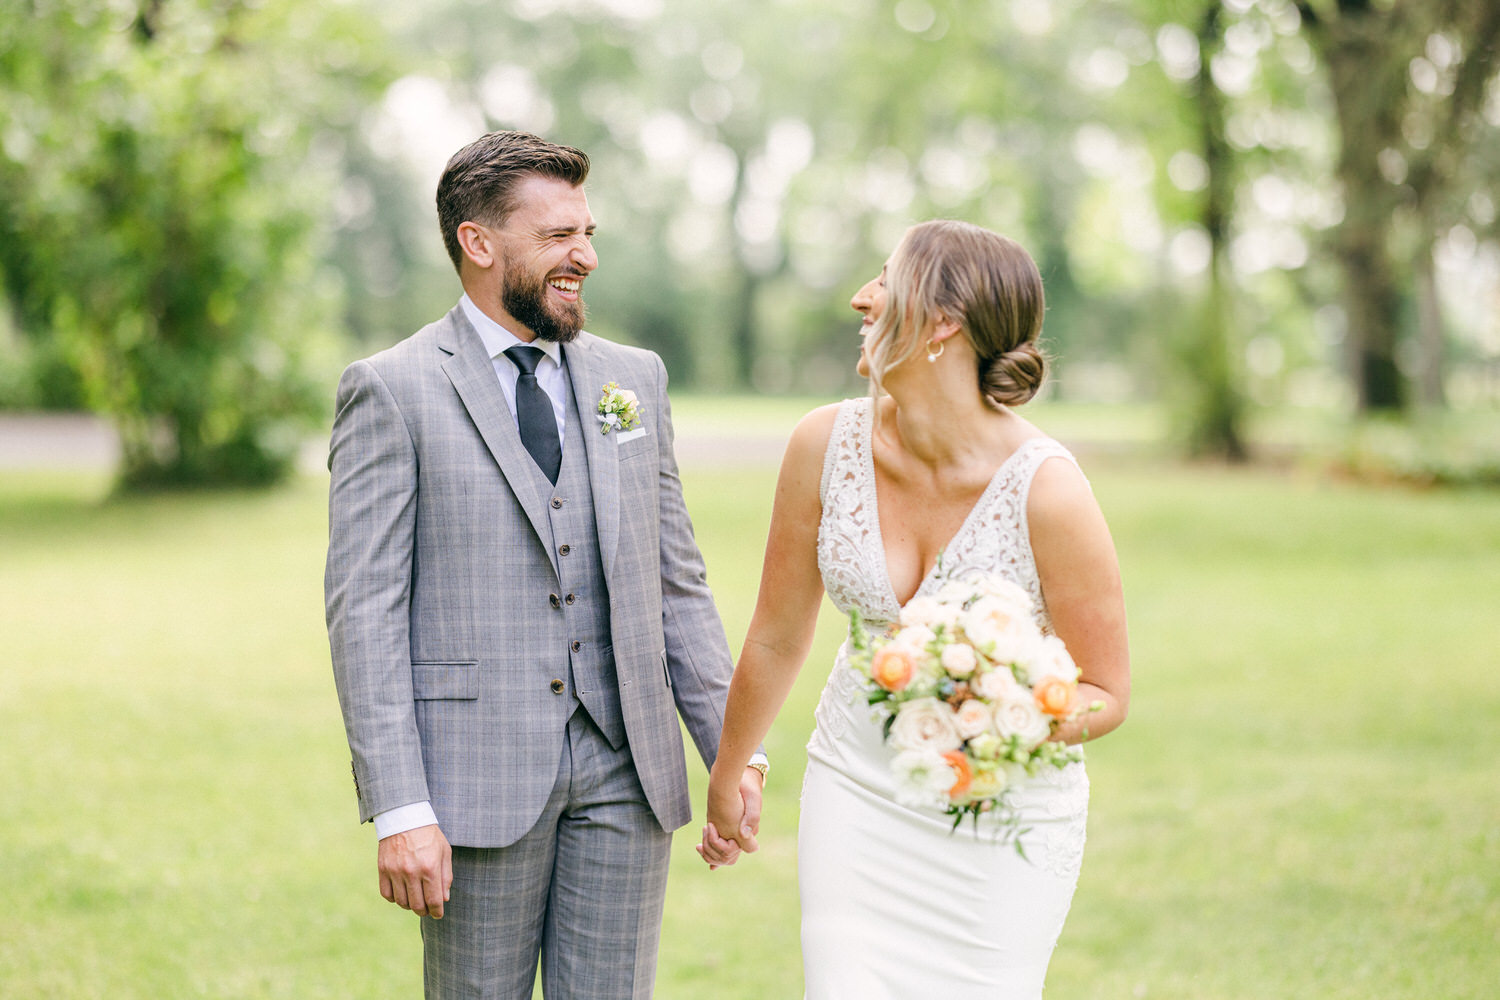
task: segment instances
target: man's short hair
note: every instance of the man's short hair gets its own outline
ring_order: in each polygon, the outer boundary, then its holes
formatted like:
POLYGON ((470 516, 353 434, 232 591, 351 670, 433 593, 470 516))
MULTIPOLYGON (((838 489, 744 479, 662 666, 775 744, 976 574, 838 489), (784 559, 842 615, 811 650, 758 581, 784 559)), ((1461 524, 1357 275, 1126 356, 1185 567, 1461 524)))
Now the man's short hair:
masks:
POLYGON ((530 175, 539 175, 564 181, 576 186, 584 183, 590 167, 589 156, 576 148, 555 144, 528 133, 517 131, 497 131, 486 134, 455 153, 447 163, 437 189, 437 210, 444 243, 456 270, 461 266, 462 254, 456 231, 465 220, 493 227, 500 227, 516 206, 515 190, 521 180, 530 175))

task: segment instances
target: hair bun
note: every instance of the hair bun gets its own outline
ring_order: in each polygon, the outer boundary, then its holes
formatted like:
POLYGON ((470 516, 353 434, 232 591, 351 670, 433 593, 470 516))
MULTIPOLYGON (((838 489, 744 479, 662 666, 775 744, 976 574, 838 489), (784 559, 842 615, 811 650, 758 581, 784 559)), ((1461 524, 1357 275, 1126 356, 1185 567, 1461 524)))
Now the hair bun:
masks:
POLYGON ((1020 343, 1015 349, 994 356, 982 365, 980 373, 980 389, 990 402, 997 405, 1016 406, 1026 403, 1034 397, 1044 383, 1047 367, 1046 359, 1034 341, 1020 343))

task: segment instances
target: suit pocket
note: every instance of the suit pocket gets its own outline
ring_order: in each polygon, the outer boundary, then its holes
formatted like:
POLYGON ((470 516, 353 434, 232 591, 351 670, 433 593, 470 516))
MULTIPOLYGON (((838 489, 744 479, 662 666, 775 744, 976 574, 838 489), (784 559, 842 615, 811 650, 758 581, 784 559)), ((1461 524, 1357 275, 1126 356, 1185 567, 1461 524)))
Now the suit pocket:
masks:
POLYGON ((644 433, 640 436, 629 440, 622 440, 616 445, 618 458, 621 462, 639 459, 643 456, 656 454, 656 448, 654 440, 651 436, 644 433))
POLYGON ((477 661, 422 661, 412 663, 413 693, 414 700, 477 700, 479 693, 479 666, 477 661))

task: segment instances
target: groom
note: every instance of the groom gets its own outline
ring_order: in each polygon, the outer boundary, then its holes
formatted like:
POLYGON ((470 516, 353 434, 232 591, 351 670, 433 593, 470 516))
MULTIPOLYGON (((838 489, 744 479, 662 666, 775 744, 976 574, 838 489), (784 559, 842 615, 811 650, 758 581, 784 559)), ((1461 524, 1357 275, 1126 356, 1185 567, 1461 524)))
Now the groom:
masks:
MULTIPOLYGON (((438 222, 465 293, 449 314, 397 345, 347 368, 339 387, 331 446, 330 539, 324 588, 334 673, 351 751, 361 819, 375 821, 381 895, 421 916, 426 996, 530 998, 539 963, 548 998, 648 998, 652 993, 671 832, 691 818, 679 713, 706 763, 715 757, 731 662, 684 504, 673 452, 665 371, 657 355, 584 334, 581 286, 598 264, 584 188, 590 161, 582 152, 515 131, 485 135, 452 156, 438 186, 438 222)), ((758 820, 763 764, 755 760, 741 784, 751 826, 758 820)))

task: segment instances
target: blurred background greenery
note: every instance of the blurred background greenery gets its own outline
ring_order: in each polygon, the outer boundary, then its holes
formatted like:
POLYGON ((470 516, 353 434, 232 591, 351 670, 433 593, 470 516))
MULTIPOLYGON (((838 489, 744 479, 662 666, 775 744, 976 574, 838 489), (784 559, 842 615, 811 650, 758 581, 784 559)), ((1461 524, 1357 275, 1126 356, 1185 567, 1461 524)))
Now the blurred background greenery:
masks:
MULTIPOLYGON (((588 150, 601 268, 588 284, 591 330, 660 351, 671 368, 684 480, 730 639, 737 649, 752 606, 780 441, 807 407, 859 391, 851 292, 878 268, 907 224, 931 216, 962 217, 1016 236, 1039 259, 1050 301, 1045 333, 1057 376, 1027 414, 1082 455, 1122 552, 1137 675, 1130 724, 1090 751, 1094 791, 1085 874, 1048 983, 1051 997, 1490 998, 1500 972, 1500 833, 1496 793, 1500 556, 1500 4, 1485 0, 521 0, 505 5, 471 0, 5 0, 0 3, 0 412, 0 431, 29 435, 34 412, 92 411, 111 423, 117 469, 0 469, 0 864, 13 904, 0 939, 0 997, 377 997, 417 993, 419 941, 410 919, 374 897, 371 831, 355 824, 319 600, 327 478, 317 465, 341 365, 400 339, 449 308, 459 293, 436 228, 432 192, 445 158, 484 129, 522 127, 588 150), (157 489, 286 483, 278 490, 159 494, 157 489), (1179 463, 1181 454, 1259 464, 1179 463)), ((775 730, 763 855, 710 877, 681 836, 675 846, 658 996, 764 999, 799 995, 794 847, 801 749, 842 622, 826 607, 814 655, 775 730)))
POLYGON ((1304 414, 1325 457, 1355 471, 1425 480, 1500 480, 1500 229, 1500 90, 1495 87, 1500 6, 1488 0, 829 0, 520 0, 516 3, 252 0, 10 0, 0 13, 0 408, 92 408, 119 428, 125 486, 276 481, 327 409, 340 364, 394 342, 447 310, 458 291, 435 228, 432 192, 446 156, 487 128, 525 128, 586 149, 597 162, 589 184, 603 266, 589 284, 592 330, 660 351, 681 387, 830 397, 856 390, 848 294, 877 269, 906 224, 935 215, 965 218, 1016 236, 1039 260, 1050 300, 1045 336, 1059 364, 1050 391, 1061 402, 1151 401, 1164 408, 1163 436, 1188 453, 1237 459, 1268 450, 1261 423, 1304 414))

